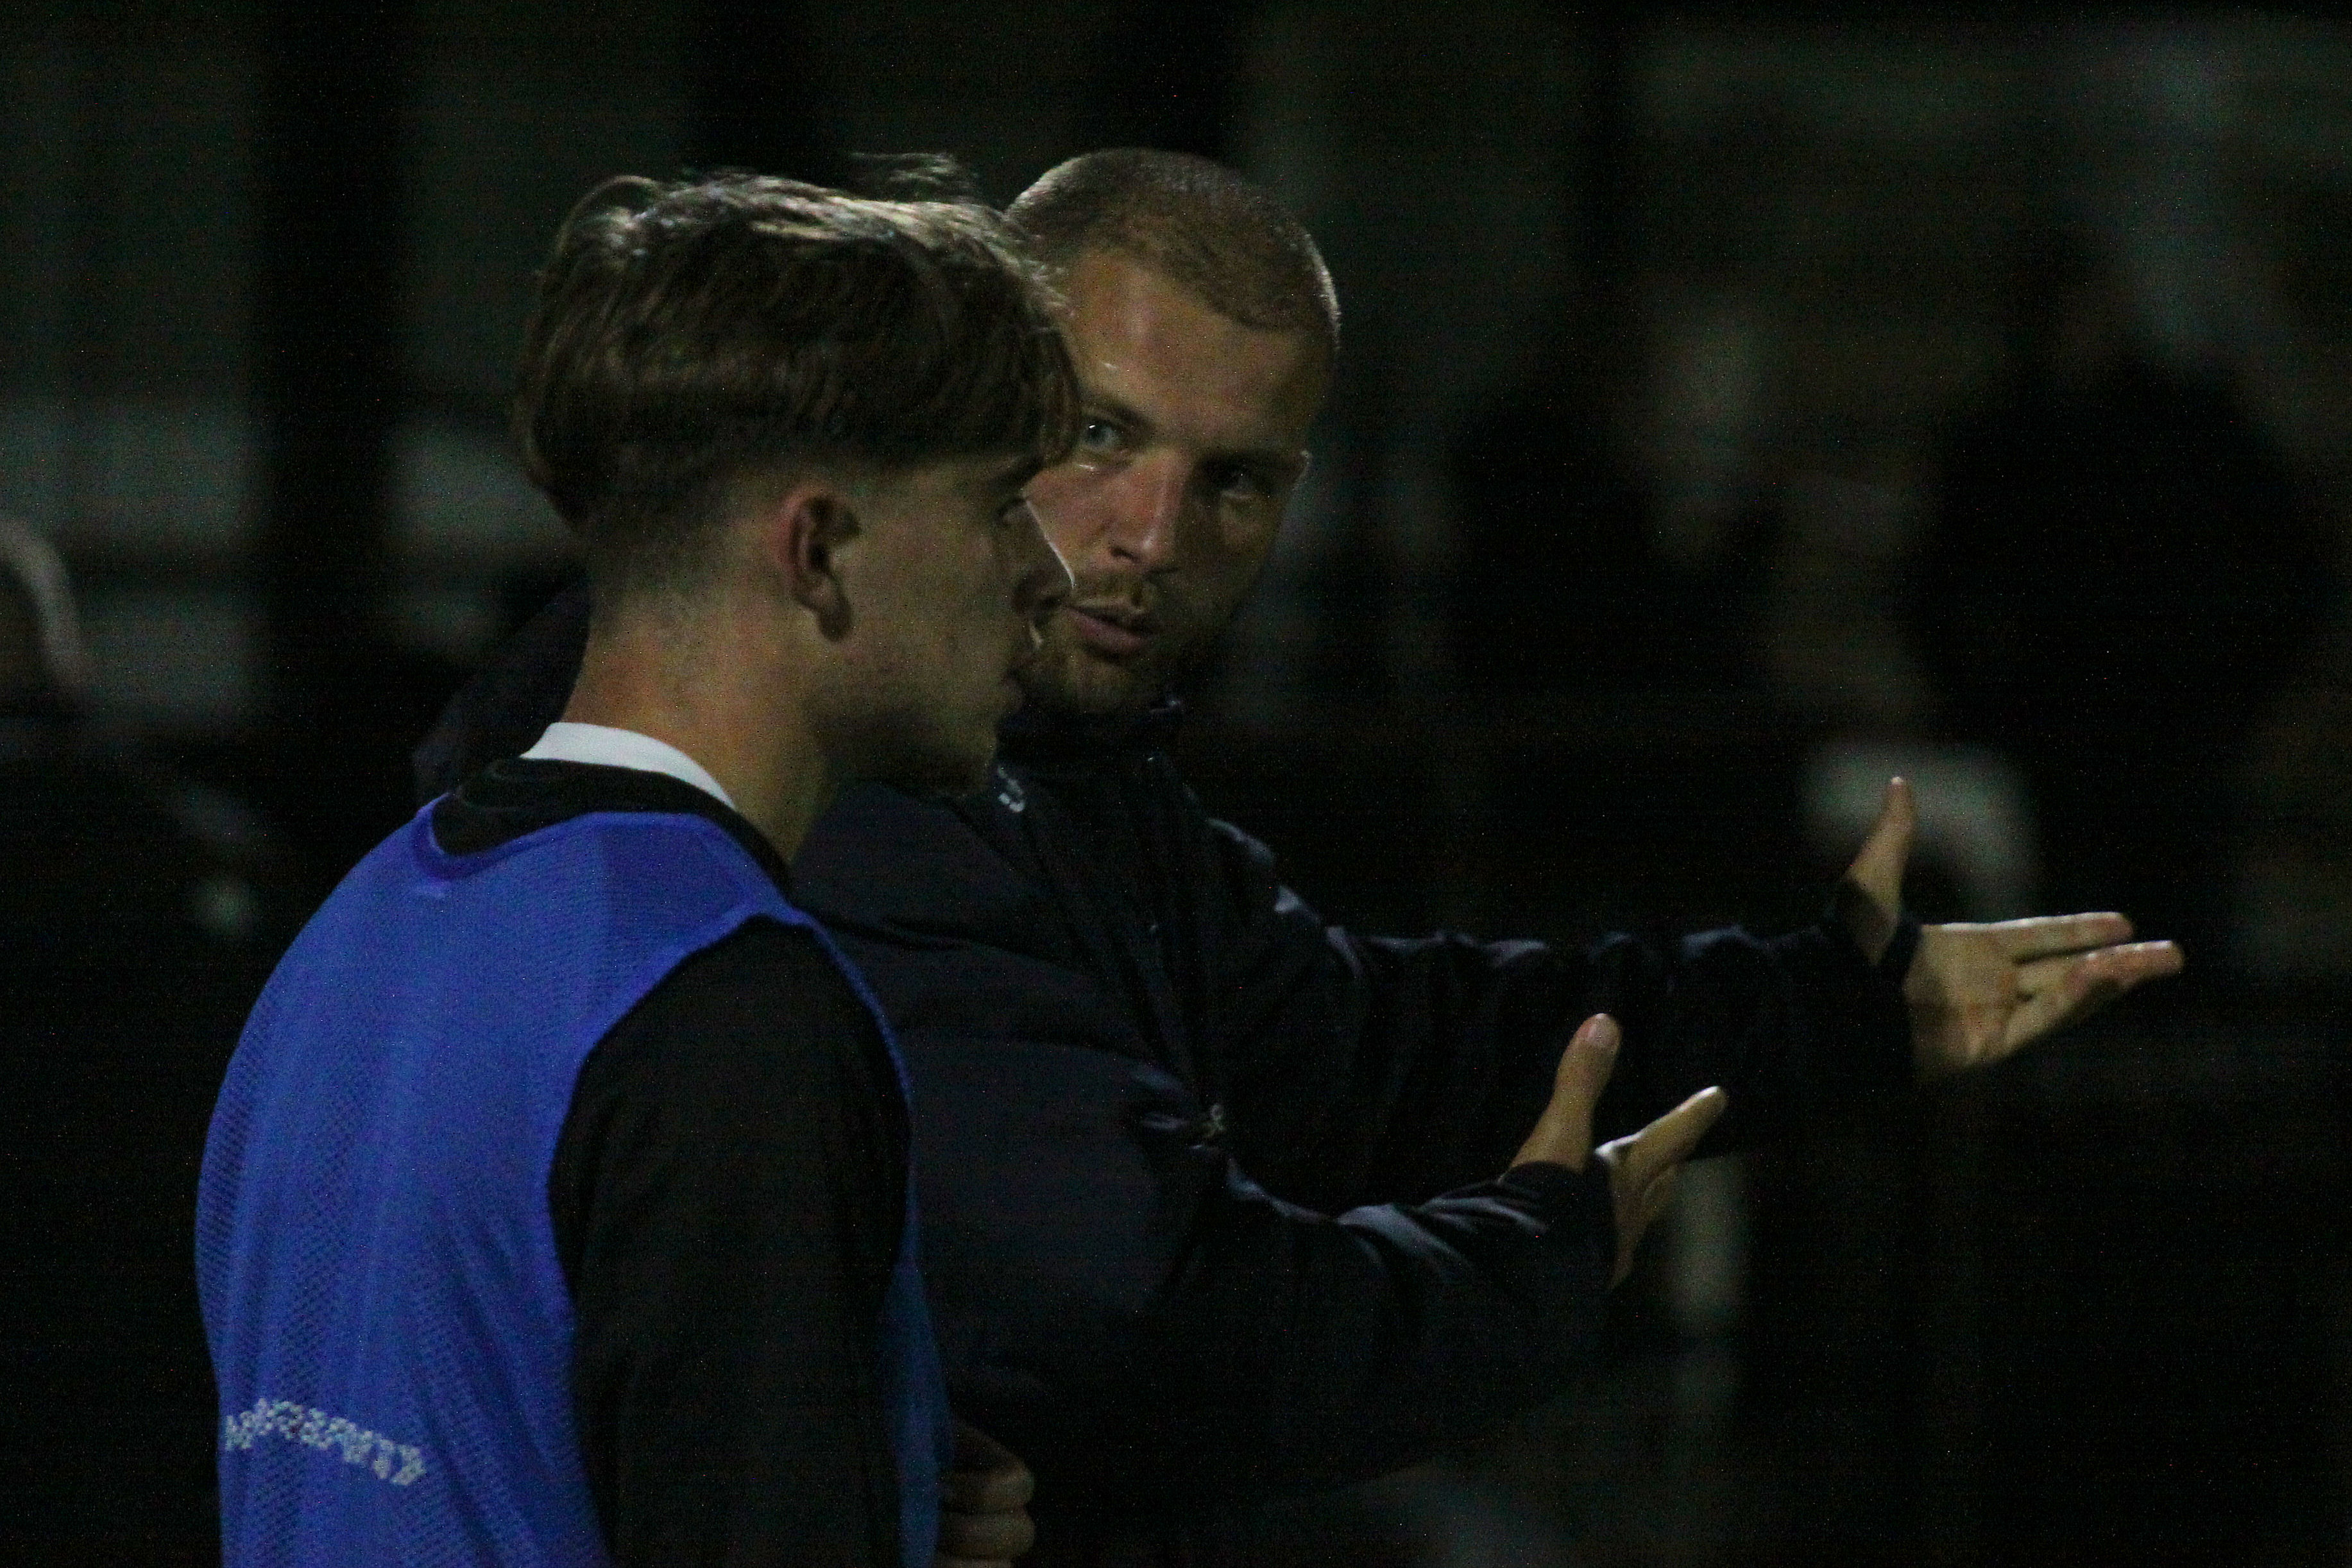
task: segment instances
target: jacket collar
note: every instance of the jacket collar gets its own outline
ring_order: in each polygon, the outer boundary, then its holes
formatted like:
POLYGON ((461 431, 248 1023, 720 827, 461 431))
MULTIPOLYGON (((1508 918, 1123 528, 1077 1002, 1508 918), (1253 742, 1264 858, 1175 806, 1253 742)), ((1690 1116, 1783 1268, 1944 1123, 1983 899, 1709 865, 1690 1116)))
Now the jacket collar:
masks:
POLYGON ((1080 715, 1058 712, 1034 704, 1021 709, 999 728, 1003 759, 1035 772, 1087 772, 1118 759, 1160 750, 1171 743, 1181 725, 1184 709, 1181 699, 1169 695, 1139 712, 1106 716, 1080 715))

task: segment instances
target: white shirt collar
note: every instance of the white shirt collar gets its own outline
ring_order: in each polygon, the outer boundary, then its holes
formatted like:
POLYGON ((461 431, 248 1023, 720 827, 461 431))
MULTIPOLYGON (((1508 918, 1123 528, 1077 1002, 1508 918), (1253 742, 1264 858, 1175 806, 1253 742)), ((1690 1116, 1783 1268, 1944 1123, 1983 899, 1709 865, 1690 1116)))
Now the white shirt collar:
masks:
POLYGON ((667 775, 701 790, 735 810, 735 804, 708 770, 677 747, 637 731, 614 727, 564 721, 551 724, 537 742, 523 756, 523 760, 550 760, 617 767, 667 775))

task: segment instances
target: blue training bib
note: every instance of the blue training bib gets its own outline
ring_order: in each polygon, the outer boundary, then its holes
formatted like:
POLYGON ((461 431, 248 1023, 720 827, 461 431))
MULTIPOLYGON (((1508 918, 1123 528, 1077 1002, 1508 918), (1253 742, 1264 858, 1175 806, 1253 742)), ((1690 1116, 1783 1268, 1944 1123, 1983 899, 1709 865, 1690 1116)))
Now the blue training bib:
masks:
MULTIPOLYGON (((251 1015, 213 1117, 199 1197, 197 1260, 206 1331, 222 1396, 221 1506, 228 1568, 395 1563, 430 1568, 586 1568, 607 1561, 580 1457, 569 1384, 574 1324, 546 1202, 550 1171, 580 1067, 603 1035, 681 962, 761 915, 814 932, 898 1052, 867 989, 825 934, 719 826, 690 814, 590 813, 472 856, 449 856, 432 839, 429 807, 362 860, 297 939, 251 1015)), ((912 1182, 885 1315, 881 1376, 898 1465, 904 1563, 929 1568, 951 1441, 944 1386, 922 1289, 912 1182)))

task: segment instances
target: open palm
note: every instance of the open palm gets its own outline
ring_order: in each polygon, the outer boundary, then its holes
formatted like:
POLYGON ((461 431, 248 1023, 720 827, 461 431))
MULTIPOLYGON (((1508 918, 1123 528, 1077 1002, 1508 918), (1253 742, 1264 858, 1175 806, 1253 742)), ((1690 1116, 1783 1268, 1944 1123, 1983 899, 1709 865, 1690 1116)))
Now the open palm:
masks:
MULTIPOLYGON (((1915 1064, 1921 1079, 1936 1078, 2001 1059, 2034 1040, 2082 1019, 2140 984, 2179 972, 2184 959, 2178 946, 2168 941, 2135 942, 2131 922, 2122 914, 2106 912, 1925 926, 1903 987, 1912 1023, 1915 1064)), ((1845 876, 1839 903, 1850 932, 1874 962, 1885 950, 1899 916, 1902 881, 1916 825, 1916 806, 1906 780, 1891 780, 1879 819, 1845 876)))

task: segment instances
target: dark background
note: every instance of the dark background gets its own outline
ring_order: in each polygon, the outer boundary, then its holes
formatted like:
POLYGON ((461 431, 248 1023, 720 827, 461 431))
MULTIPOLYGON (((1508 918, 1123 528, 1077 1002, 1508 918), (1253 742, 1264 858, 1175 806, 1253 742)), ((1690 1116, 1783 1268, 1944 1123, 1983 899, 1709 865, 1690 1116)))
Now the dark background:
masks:
POLYGON ((5 748, 0 1201, 0 1547, 32 1561, 202 1561, 212 1424, 186 1275, 194 1161, 220 1066, 273 955, 343 868, 410 810, 405 753, 450 689, 570 569, 563 532, 513 468, 501 412, 533 263, 569 205, 604 175, 735 165, 835 180, 853 152, 952 151, 999 202, 1074 151, 1138 142, 1223 157, 1273 187, 1323 241, 1346 310, 1344 356, 1310 476, 1258 598, 1195 698, 1185 757, 1210 805, 1276 844, 1307 898, 1354 924, 1573 938, 1618 924, 1803 920, 1896 770, 1917 781, 1928 815, 1916 893, 1929 914, 1992 918, 2063 902, 2126 907, 2191 940, 2195 977, 1883 1121, 1700 1169, 1622 1308, 1596 1386, 1442 1464, 1296 1514, 1299 1561, 1452 1564, 2344 1561, 2352 1494, 2341 1010, 2352 973, 2352 717, 2339 584, 2352 467, 2352 27, 2319 11, 1971 9, 1370 3, 763 5, 736 0, 16 4, 0 10, 0 508, 56 543, 78 589, 85 669, 5 748), (2021 393, 2040 345, 2088 321, 2133 374, 2021 393), (2095 630, 2059 662, 2032 616, 2095 630), (2080 437, 2040 469, 2016 455, 2062 426, 2080 437), (2104 514, 2050 477, 2093 468, 2104 514))

